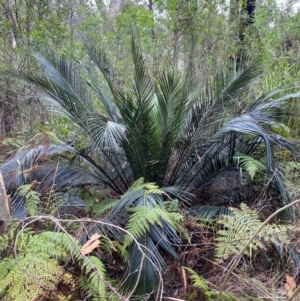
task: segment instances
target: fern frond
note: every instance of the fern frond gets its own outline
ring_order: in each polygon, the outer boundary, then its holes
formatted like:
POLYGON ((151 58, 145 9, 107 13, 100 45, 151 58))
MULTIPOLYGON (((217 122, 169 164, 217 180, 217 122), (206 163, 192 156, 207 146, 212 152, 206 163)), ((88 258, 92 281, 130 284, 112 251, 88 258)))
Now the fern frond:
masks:
POLYGON ((127 247, 131 242, 132 240, 129 236, 125 236, 127 237, 124 237, 124 242, 122 246, 121 244, 116 246, 116 247, 120 253, 121 257, 124 262, 127 262, 129 259, 130 258, 129 253, 127 247))
POLYGON ((138 190, 143 189, 144 185, 144 178, 142 177, 138 179, 130 186, 131 187, 127 190, 126 194, 130 192, 138 190))
POLYGON ((192 284, 193 286, 201 289, 207 298, 207 301, 212 301, 211 296, 211 294, 207 281, 196 273, 196 272, 189 268, 185 267, 183 268, 188 271, 190 275, 190 279, 192 280, 192 284))
POLYGON ((14 264, 5 278, 0 281, 0 292, 6 291, 4 300, 34 300, 38 297, 44 294, 45 291, 51 291, 55 289, 58 280, 62 274, 62 268, 55 259, 50 259, 47 255, 43 254, 27 254, 27 255, 19 256, 14 264))
MULTIPOLYGON (((177 224, 183 222, 184 217, 180 214, 176 212, 168 212, 164 209, 158 206, 151 207, 146 205, 145 206, 141 206, 129 209, 132 214, 129 220, 126 228, 134 237, 138 238, 145 234, 150 230, 150 226, 155 224, 163 228, 163 221, 169 224, 172 228, 177 229, 177 224)), ((127 234, 126 243, 127 245, 130 241, 131 243, 131 239, 127 234)))
POLYGON ((250 156, 244 154, 240 154, 237 156, 232 158, 236 159, 239 166, 248 172, 251 178, 252 181, 254 177, 258 172, 262 172, 266 171, 266 166, 260 161, 250 156))
POLYGON ((165 207, 166 211, 171 212, 178 212, 179 208, 179 204, 178 199, 172 199, 172 200, 164 202, 165 207))
POLYGON ((9 236, 5 234, 2 234, 0 237, 0 252, 4 251, 8 246, 9 240, 9 236))
MULTIPOLYGON (((59 244, 52 238, 46 236, 44 236, 42 232, 41 235, 34 235, 30 237, 27 241, 22 243, 23 244, 19 246, 19 249, 25 253, 26 251, 32 254, 46 254, 51 258, 57 259, 65 261, 70 258, 70 256, 71 252, 67 251, 67 248, 59 244)), ((52 236, 55 236, 55 233, 52 233, 52 236)))
POLYGON ((128 190, 125 195, 126 195, 133 192, 133 191, 144 190, 148 193, 157 194, 164 194, 166 193, 162 190, 158 188, 160 187, 154 183, 144 183, 144 179, 145 178, 141 177, 132 184, 132 185, 128 190))
POLYGON ((103 201, 102 201, 99 203, 93 204, 92 206, 92 210, 91 210, 94 217, 101 217, 107 210, 111 209, 117 205, 119 201, 120 200, 112 199, 108 199, 103 201))
MULTIPOLYGON (((219 292, 216 290, 212 290, 210 289, 207 281, 190 268, 184 267, 185 271, 186 269, 190 275, 190 279, 192 280, 192 285, 193 287, 201 289, 205 296, 207 301, 212 301, 216 300, 217 297, 219 292)), ((236 298, 229 293, 228 292, 224 292, 220 300, 221 301, 236 301, 236 298)))
POLYGON ((93 296, 94 296, 93 300, 106 300, 106 296, 107 292, 106 293, 105 277, 105 273, 106 273, 104 264, 101 261, 101 260, 94 256, 90 256, 89 255, 88 260, 84 260, 82 266, 84 268, 86 275, 90 275, 81 280, 81 288, 93 296))
POLYGON ((24 196, 26 200, 26 209, 29 215, 32 216, 36 215, 37 214, 40 201, 40 197, 38 192, 34 191, 32 188, 32 184, 27 184, 19 187, 18 190, 19 195, 24 196))
MULTIPOLYGON (((0 281, 4 279, 12 268, 16 263, 14 258, 10 257, 5 257, 7 258, 2 259, 0 263, 0 281)), ((1 292, 1 287, 0 290, 1 292)))
POLYGON ((58 283, 67 279, 73 282, 73 276, 65 271, 61 263, 65 263, 72 258, 82 266, 82 270, 85 272, 83 277, 85 281, 82 287, 91 296, 96 300, 105 300, 106 293, 105 268, 102 262, 96 256, 90 256, 85 261, 80 252, 80 247, 78 241, 73 237, 65 233, 45 231, 39 234, 35 234, 31 231, 24 231, 17 236, 16 243, 16 247, 18 251, 18 257, 15 259, 11 256, 0 262, 0 296, 4 297, 0 300, 13 300, 17 301, 26 300, 36 300, 42 296, 46 297, 54 294, 54 300, 60 300, 56 293, 58 283))
POLYGON ((40 237, 41 235, 41 239, 45 239, 47 242, 52 243, 58 248, 60 248, 72 256, 76 258, 80 258, 80 250, 79 246, 78 241, 71 236, 61 232, 56 232, 46 231, 39 234, 40 237))
MULTIPOLYGON (((218 236, 216 239, 216 260, 221 261, 226 259, 231 255, 238 254, 244 245, 252 238, 254 233, 260 228, 262 224, 257 213, 244 204, 241 204, 240 209, 234 208, 230 208, 233 214, 229 216, 225 216, 218 222, 223 225, 223 229, 218 231, 218 236)), ((292 236, 287 234, 293 230, 292 226, 272 224, 265 226, 261 232, 245 251, 245 255, 251 256, 256 252, 260 250, 265 249, 272 243, 277 245, 279 244, 283 246, 289 243, 292 236)))

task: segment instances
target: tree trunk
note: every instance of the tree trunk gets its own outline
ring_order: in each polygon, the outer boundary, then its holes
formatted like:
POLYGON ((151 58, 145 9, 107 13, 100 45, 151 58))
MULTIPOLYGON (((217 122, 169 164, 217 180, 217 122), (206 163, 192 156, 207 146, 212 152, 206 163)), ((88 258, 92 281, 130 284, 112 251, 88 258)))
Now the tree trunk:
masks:
POLYGON ((153 23, 151 30, 151 34, 152 40, 155 40, 155 36, 154 23, 154 17, 153 4, 153 0, 149 0, 148 5, 149 11, 152 13, 153 23))
POLYGON ((3 136, 7 136, 13 131, 17 131, 19 127, 18 127, 21 120, 21 116, 18 103, 18 95, 13 91, 12 84, 12 79, 8 78, 3 79, 3 84, 0 84, 0 109, 1 113, 0 115, 1 133, 3 136))
POLYGON ((7 196, 5 186, 2 175, 1 171, 0 173, 0 235, 2 235, 6 230, 6 225, 9 220, 11 220, 10 207, 9 203, 9 199, 7 196))
POLYGON ((235 66, 237 70, 242 70, 246 68, 246 64, 248 59, 248 52, 247 45, 245 41, 245 31, 253 25, 254 21, 255 10, 256 4, 256 0, 232 0, 230 6, 231 4, 230 14, 230 18, 232 22, 237 22, 238 33, 237 44, 237 50, 233 58, 235 66))
POLYGON ((113 0, 115 1, 111 1, 109 11, 109 13, 108 13, 110 17, 115 18, 120 10, 122 9, 122 5, 123 6, 125 1, 123 0, 113 0))

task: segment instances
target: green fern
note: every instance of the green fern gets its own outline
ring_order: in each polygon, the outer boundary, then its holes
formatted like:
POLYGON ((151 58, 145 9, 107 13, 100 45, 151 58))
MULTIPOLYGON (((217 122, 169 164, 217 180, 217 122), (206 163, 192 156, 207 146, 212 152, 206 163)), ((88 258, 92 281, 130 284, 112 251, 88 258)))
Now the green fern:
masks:
POLYGON ((57 215, 57 212, 58 214, 60 208, 64 206, 64 204, 67 200, 67 199, 66 195, 59 193, 57 193, 51 190, 49 193, 47 193, 43 199, 43 208, 41 208, 43 214, 52 215, 57 215))
MULTIPOLYGON (((127 209, 131 214, 128 222, 126 228, 130 234, 132 234, 135 238, 139 238, 150 230, 150 226, 155 224, 163 228, 163 223, 168 223, 172 228, 177 229, 177 225, 183 221, 184 217, 180 214, 176 212, 171 212, 177 207, 178 209, 178 200, 175 200, 163 202, 163 206, 156 203, 155 199, 152 201, 150 201, 155 194, 160 196, 166 193, 158 187, 155 183, 144 183, 144 179, 141 178, 134 182, 134 183, 123 197, 132 192, 142 190, 144 191, 144 195, 136 205, 136 207, 127 209)), ((128 246, 132 241, 131 235, 126 235, 124 239, 124 248, 128 246)))
POLYGON ((63 268, 57 263, 57 260, 49 258, 46 254, 39 254, 38 258, 36 254, 26 254, 26 255, 18 257, 14 265, 4 279, 0 280, 0 292, 6 291, 5 296, 2 300, 34 300, 38 297, 43 295, 47 291, 51 292, 56 288, 56 284, 63 272, 63 268))
POLYGON ((13 267, 15 264, 15 259, 11 257, 7 257, 7 258, 2 259, 0 263, 0 281, 1 281, 6 277, 9 272, 13 267))
POLYGON ((110 209, 111 209, 116 206, 116 204, 120 201, 117 199, 110 199, 109 196, 110 190, 108 189, 104 189, 100 188, 97 186, 93 187, 86 188, 84 191, 80 191, 80 196, 85 200, 86 204, 85 210, 92 213, 93 217, 100 217, 110 209))
MULTIPOLYGON (((57 285, 62 278, 67 276, 72 277, 63 268, 59 261, 65 262, 71 258, 71 254, 61 245, 55 243, 56 234, 65 240, 65 245, 70 238, 66 234, 49 232, 44 232, 37 235, 30 230, 26 229, 15 238, 15 246, 18 256, 14 258, 11 255, 2 260, 0 266, 0 292, 1 300, 35 300, 40 296, 53 295, 57 285)), ((15 230, 13 226, 12 230, 6 237, 7 246, 13 242, 13 234, 15 230)))
MULTIPOLYGON (((217 290, 212 290, 210 289, 207 281, 190 268, 184 267, 185 270, 190 274, 190 278, 192 281, 192 286, 201 290, 204 294, 206 298, 206 301, 212 301, 216 300, 219 293, 217 290)), ((237 301, 235 300, 237 299, 227 292, 224 292, 220 300, 221 301, 237 301)), ((188 300, 195 300, 199 297, 196 291, 195 291, 189 296, 188 300)))
POLYGON ((30 216, 34 216, 38 214, 56 215, 60 207, 66 202, 66 198, 63 194, 52 191, 52 190, 43 197, 41 198, 40 194, 35 189, 38 184, 37 180, 32 182, 33 183, 23 185, 18 188, 18 194, 25 197, 26 205, 26 209, 29 215, 30 216))
POLYGON ((165 207, 168 212, 178 212, 179 208, 179 204, 178 199, 172 199, 172 200, 164 202, 165 207))
MULTIPOLYGON (((190 273, 190 278, 192 281, 192 285, 197 288, 201 289, 207 299, 205 300, 209 301, 213 301, 212 297, 212 293, 210 289, 209 288, 207 281, 191 269, 186 267, 183 268, 190 273)), ((194 296, 195 292, 193 295, 193 299, 194 298, 198 296, 194 296)))
POLYGON ((94 203, 90 206, 90 210, 94 217, 100 217, 106 212, 110 209, 111 209, 116 206, 119 201, 120 200, 111 199, 108 199, 104 200, 99 203, 92 202, 94 203))
POLYGON ((127 230, 134 236, 137 238, 149 231, 149 225, 156 224, 162 227, 162 220, 169 223, 175 230, 177 228, 176 223, 183 221, 183 217, 181 214, 173 212, 168 212, 162 208, 158 206, 153 207, 143 206, 132 208, 128 210, 133 213, 130 218, 127 226, 127 230))
POLYGON ((73 257, 77 259, 80 258, 80 248, 77 240, 71 236, 61 232, 44 231, 46 232, 43 232, 38 235, 40 240, 45 240, 46 242, 44 245, 39 247, 41 252, 48 252, 49 255, 59 257, 59 254, 62 254, 64 257, 64 254, 68 254, 68 256, 73 257), (50 244, 53 245, 53 248, 57 248, 57 250, 53 250, 53 254, 51 250, 49 250, 50 244))
POLYGON ((40 200, 39 193, 33 190, 32 187, 33 186, 32 183, 30 184, 23 185, 18 188, 18 192, 20 195, 25 197, 26 201, 26 208, 28 212, 29 215, 32 216, 36 215, 38 213, 38 209, 40 202, 40 200))
POLYGON ((121 198, 115 208, 108 214, 107 218, 113 220, 122 215, 125 225, 128 234, 123 235, 120 241, 122 245, 116 246, 125 263, 123 278, 119 290, 125 294, 132 294, 139 296, 151 295, 160 283, 160 274, 166 268, 166 264, 157 247, 161 248, 173 257, 177 256, 176 252, 172 245, 180 242, 177 232, 184 217, 177 212, 173 212, 177 205, 176 201, 172 201, 165 190, 160 188, 154 183, 144 183, 143 178, 139 178, 132 186, 121 198), (151 278, 151 282, 146 280, 151 278), (166 202, 164 198, 168 199, 166 202))
MULTIPOLYGON (((234 255, 239 253, 243 245, 247 243, 262 224, 257 213, 244 204, 241 204, 240 209, 234 208, 230 208, 232 215, 225 216, 218 222, 223 225, 222 229, 218 231, 218 236, 216 239, 216 260, 221 261, 227 259, 230 255, 234 255)), ((261 249, 266 249, 270 244, 285 245, 289 243, 289 237, 291 237, 288 233, 294 229, 290 226, 274 224, 271 224, 264 227, 260 233, 245 251, 245 255, 253 256, 253 254, 261 249)))
POLYGON ((271 125, 271 128, 272 132, 280 135, 286 138, 290 138, 292 137, 290 128, 284 124, 278 122, 276 123, 271 125))
POLYGON ((30 230, 26 230, 21 232, 14 238, 15 229, 13 228, 9 234, 1 238, 4 244, 8 247, 14 242, 17 255, 15 258, 11 255, 0 261, 0 298, 5 301, 36 300, 42 296, 46 296, 50 297, 54 300, 58 300, 62 298, 57 291, 57 286, 60 282, 71 281, 76 281, 73 276, 64 270, 63 265, 71 260, 77 264, 79 264, 84 272, 80 280, 81 288, 96 300, 106 300, 105 269, 103 264, 97 257, 89 256, 87 260, 81 255, 80 246, 77 240, 73 237, 64 233, 47 231, 37 234, 30 230))
POLYGON ((250 177, 252 181, 254 177, 258 172, 263 172, 266 170, 266 166, 260 161, 250 156, 244 154, 240 154, 237 156, 233 158, 237 160, 237 164, 242 168, 248 172, 250 177))
MULTIPOLYGON (((169 212, 165 209, 158 205, 149 204, 147 200, 147 194, 164 194, 164 191, 160 190, 155 184, 151 183, 145 184, 138 180, 135 187, 129 191, 138 190, 142 187, 145 189, 144 197, 144 201, 136 207, 127 209, 131 213, 132 213, 128 222, 126 229, 136 238, 140 238, 144 234, 150 231, 150 226, 155 224, 163 228, 163 222, 168 224, 175 229, 178 229, 177 225, 182 222, 183 222, 184 218, 182 215, 176 212, 169 212)), ((132 242, 132 238, 129 234, 124 237, 124 248, 127 248, 132 242)), ((173 211, 175 204, 171 201, 167 201, 167 208, 173 211)), ((124 256, 128 253, 124 252, 124 256)))
POLYGON ((93 300, 98 301, 103 301, 107 300, 106 297, 107 295, 105 281, 105 268, 101 260, 94 256, 89 256, 88 259, 83 261, 83 267, 87 276, 88 277, 83 277, 81 280, 81 285, 82 289, 86 291, 89 295, 93 296, 93 300))
POLYGON ((134 192, 132 191, 145 190, 146 195, 147 194, 151 193, 152 194, 164 194, 166 193, 162 190, 158 188, 160 187, 155 184, 157 183, 144 183, 144 179, 145 178, 141 177, 132 184, 132 185, 127 191, 125 195, 134 192))
POLYGON ((81 288, 85 291, 91 296, 93 296, 93 300, 102 301, 106 300, 107 295, 105 281, 105 268, 101 260, 94 256, 90 256, 86 259, 82 258, 81 254, 78 247, 77 241, 73 239, 69 236, 62 233, 55 233, 54 238, 55 239, 51 238, 51 232, 44 232, 45 236, 49 239, 54 241, 57 246, 59 246, 68 252, 74 258, 75 258, 85 272, 85 274, 80 280, 80 284, 81 288), (73 248, 75 244, 76 248, 73 248))
POLYGON ((9 235, 5 234, 1 234, 3 235, 0 235, 0 253, 5 250, 8 246, 10 238, 9 235))

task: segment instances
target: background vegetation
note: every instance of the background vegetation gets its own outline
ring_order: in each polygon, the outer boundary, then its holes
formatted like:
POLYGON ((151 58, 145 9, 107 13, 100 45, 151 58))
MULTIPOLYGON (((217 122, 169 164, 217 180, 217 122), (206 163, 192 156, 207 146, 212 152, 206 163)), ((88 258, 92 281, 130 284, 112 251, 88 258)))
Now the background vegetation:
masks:
POLYGON ((86 1, 76 0, 0 0, 1 10, 0 55, 0 103, 1 167, 7 194, 1 201, 0 214, 8 204, 12 220, 0 229, 0 296, 2 300, 289 300, 299 300, 298 292, 300 263, 298 222, 299 172, 297 146, 299 142, 298 115, 299 103, 300 42, 299 13, 291 3, 285 6, 275 1, 236 0, 229 1, 213 0, 86 1))

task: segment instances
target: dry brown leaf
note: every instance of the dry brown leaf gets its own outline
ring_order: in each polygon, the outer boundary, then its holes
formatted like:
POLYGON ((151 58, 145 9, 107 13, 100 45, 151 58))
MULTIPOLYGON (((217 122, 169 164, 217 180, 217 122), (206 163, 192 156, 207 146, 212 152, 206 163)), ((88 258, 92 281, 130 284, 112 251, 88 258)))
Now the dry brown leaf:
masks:
POLYGON ((89 240, 83 245, 81 249, 81 253, 82 255, 86 255, 92 252, 100 243, 99 237, 100 239, 101 237, 101 235, 97 233, 95 234, 93 234, 89 240))
POLYGON ((295 281, 291 275, 290 277, 287 273, 286 278, 285 289, 286 289, 288 297, 291 297, 292 296, 295 289, 296 289, 296 285, 295 281))

